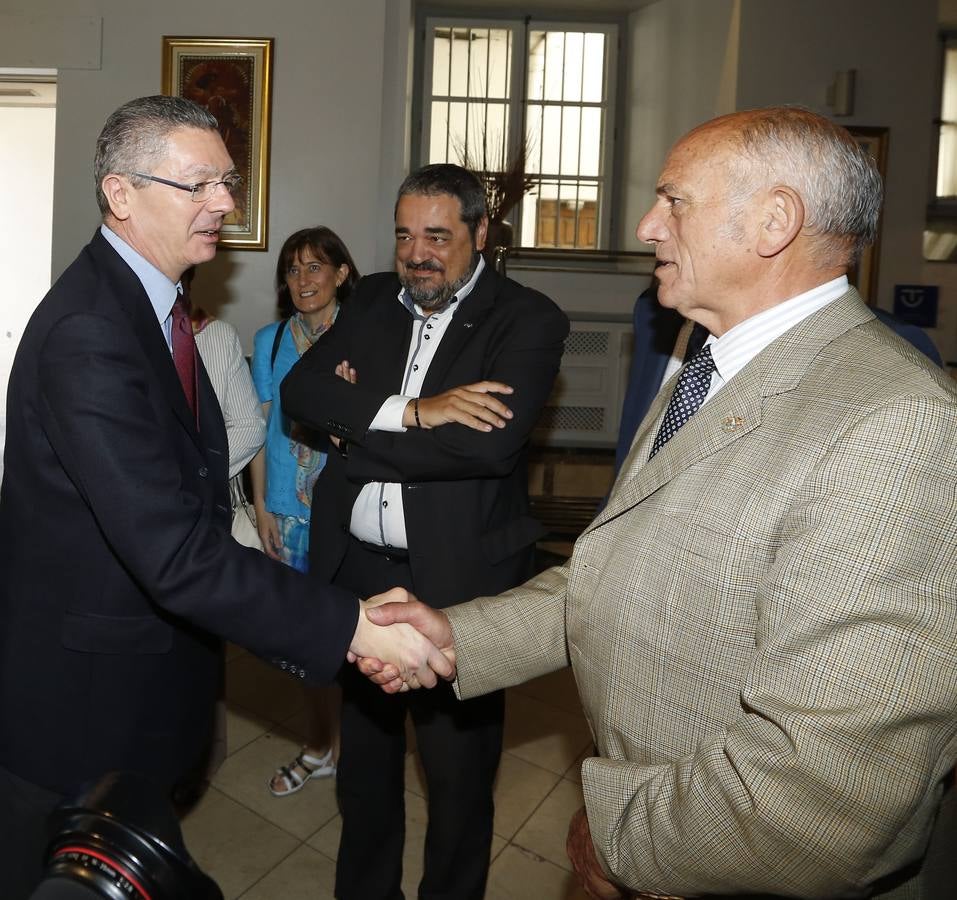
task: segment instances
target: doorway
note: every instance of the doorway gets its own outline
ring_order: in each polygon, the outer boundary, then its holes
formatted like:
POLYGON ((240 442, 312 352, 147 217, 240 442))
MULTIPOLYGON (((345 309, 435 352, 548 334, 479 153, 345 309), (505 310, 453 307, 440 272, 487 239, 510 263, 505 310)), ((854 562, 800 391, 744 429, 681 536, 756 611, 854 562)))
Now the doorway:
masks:
POLYGON ((4 173, 0 186, 0 207, 5 212, 0 218, 0 338, 0 449, 4 439, 9 374, 20 337, 34 309, 50 287, 51 276, 56 86, 56 70, 0 70, 0 172, 4 173))

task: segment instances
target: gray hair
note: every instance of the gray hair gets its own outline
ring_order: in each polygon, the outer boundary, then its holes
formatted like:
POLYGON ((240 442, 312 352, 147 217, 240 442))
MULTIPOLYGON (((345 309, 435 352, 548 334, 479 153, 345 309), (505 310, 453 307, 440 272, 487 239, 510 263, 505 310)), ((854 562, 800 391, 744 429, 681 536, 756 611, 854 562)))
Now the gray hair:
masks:
POLYGON ((799 107, 770 107, 739 114, 744 121, 729 130, 742 152, 743 160, 732 161, 731 183, 739 183, 738 198, 749 189, 758 190, 762 185, 785 184, 800 193, 805 206, 805 230, 815 237, 817 261, 823 266, 853 264, 876 237, 883 196, 881 179, 875 163, 846 130, 825 117, 799 107))
POLYGON ((122 174, 130 178, 135 187, 145 187, 149 182, 131 177, 134 172, 150 173, 167 155, 169 134, 178 128, 193 128, 216 131, 219 124, 211 113, 191 101, 178 97, 156 95, 131 100, 111 114, 98 137, 94 161, 94 174, 96 198, 101 214, 105 216, 111 210, 102 188, 103 179, 109 174, 122 174))

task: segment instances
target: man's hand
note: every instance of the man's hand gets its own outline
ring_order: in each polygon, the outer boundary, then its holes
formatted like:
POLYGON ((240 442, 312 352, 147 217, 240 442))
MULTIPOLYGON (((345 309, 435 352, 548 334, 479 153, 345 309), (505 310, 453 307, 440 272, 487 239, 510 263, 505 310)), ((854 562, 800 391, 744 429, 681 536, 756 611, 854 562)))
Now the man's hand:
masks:
MULTIPOLYGON (((357 373, 356 369, 350 366, 348 360, 344 360, 335 367, 335 375, 352 384, 357 384, 357 373)), ((329 438, 331 442, 337 449, 341 449, 341 440, 338 436, 330 434, 329 438)))
POLYGON ((566 844, 566 852, 587 896, 596 900, 623 900, 628 896, 608 879, 598 860, 590 834, 586 810, 584 806, 573 815, 569 827, 566 844))
POLYGON ((492 381, 482 381, 477 383, 455 387, 436 396, 410 401, 404 412, 402 422, 404 427, 419 427, 429 429, 453 422, 459 423, 478 431, 491 432, 493 427, 504 428, 513 415, 510 409, 492 394, 512 394, 514 389, 503 383, 492 381), (416 402, 418 410, 418 423, 415 416, 416 402))
MULTIPOLYGON (((371 620, 375 609, 361 602, 358 625, 349 650, 349 659, 367 657, 377 661, 383 670, 390 666, 390 684, 398 679, 398 686, 387 692, 392 693, 406 685, 411 688, 436 686, 437 675, 450 680, 454 675, 454 663, 427 638, 397 615, 394 625, 387 621, 377 624, 371 620)), ((401 608, 408 604, 429 608, 415 599, 402 588, 394 588, 384 594, 371 598, 371 603, 383 603, 401 608)))
POLYGON ((335 367, 335 374, 341 378, 352 384, 357 384, 357 373, 356 369, 350 366, 348 360, 343 360, 335 367))
MULTIPOLYGON (((395 623, 408 623, 427 638, 441 653, 451 666, 451 671, 447 675, 440 673, 447 680, 451 680, 455 673, 454 663, 455 659, 454 644, 448 619, 444 613, 428 606, 404 591, 394 589, 384 594, 369 599, 366 609, 367 618, 379 626, 391 626, 395 623)), ((393 693, 417 686, 404 679, 398 667, 380 658, 368 656, 357 660, 359 670, 387 693, 393 693)))

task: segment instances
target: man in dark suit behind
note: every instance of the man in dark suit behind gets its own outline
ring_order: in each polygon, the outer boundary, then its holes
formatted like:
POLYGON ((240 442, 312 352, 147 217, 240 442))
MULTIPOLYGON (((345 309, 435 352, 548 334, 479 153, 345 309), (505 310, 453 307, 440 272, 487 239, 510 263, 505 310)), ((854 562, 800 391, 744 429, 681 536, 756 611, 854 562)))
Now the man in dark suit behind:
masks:
MULTIPOLYGON (((483 186, 474 175, 458 166, 430 165, 408 177, 400 188, 395 213, 396 271, 364 278, 334 326, 295 367, 282 386, 283 409, 292 417, 329 434, 337 444, 317 482, 313 506, 310 570, 356 592, 401 584, 438 608, 458 603, 481 591, 502 591, 532 575, 534 543, 543 530, 529 514, 526 477, 528 438, 557 376, 568 319, 547 297, 496 274, 481 260, 487 225, 483 186)), ((342 752, 336 780, 343 821, 335 894, 341 900, 391 900, 399 896, 404 835, 404 720, 411 711, 429 790, 429 821, 420 898, 482 898, 492 835, 492 788, 501 750, 504 703, 502 692, 459 704, 446 683, 434 691, 387 697, 353 670, 343 672, 342 752)))
MULTIPOLYGON (((222 664, 221 635, 271 659, 300 678, 328 682, 357 645, 397 638, 368 623, 354 593, 322 586, 234 542, 230 536, 226 440, 222 416, 188 328, 173 334, 182 317, 176 284, 186 267, 211 259, 239 178, 211 115, 179 97, 150 97, 129 102, 111 115, 98 140, 94 170, 103 225, 39 305, 25 331, 10 377, 4 478, 0 500, 0 864, 6 900, 26 896, 40 875, 46 815, 63 796, 112 769, 143 773, 170 791, 201 774, 209 741, 222 664)), ((404 662, 428 682, 427 647, 412 640, 404 662)))

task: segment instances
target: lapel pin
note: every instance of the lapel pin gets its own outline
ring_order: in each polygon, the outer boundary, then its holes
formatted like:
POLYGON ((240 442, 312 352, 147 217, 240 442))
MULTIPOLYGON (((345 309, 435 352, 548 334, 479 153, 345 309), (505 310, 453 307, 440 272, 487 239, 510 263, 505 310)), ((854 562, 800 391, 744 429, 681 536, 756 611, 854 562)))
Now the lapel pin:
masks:
POLYGON ((463 327, 467 328, 471 328, 473 324, 472 322, 463 322, 463 327))
POLYGON ((722 420, 721 425, 722 430, 727 433, 731 433, 744 427, 744 419, 738 416, 728 415, 722 420))

